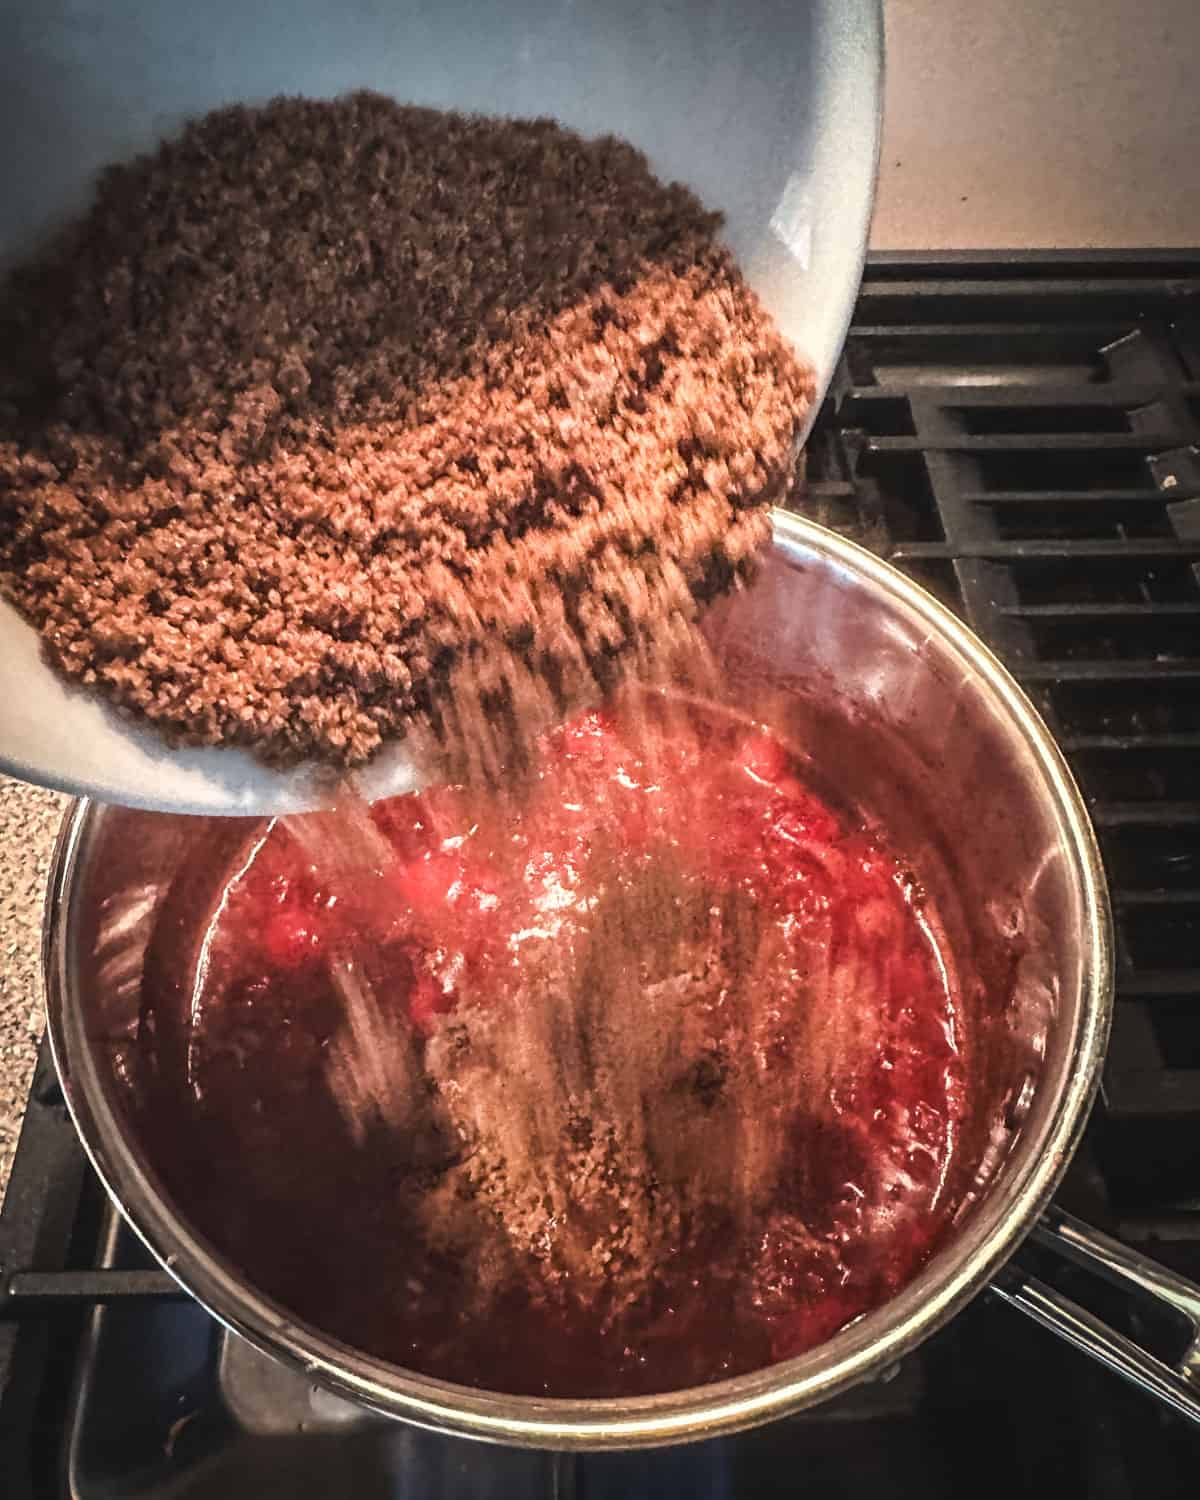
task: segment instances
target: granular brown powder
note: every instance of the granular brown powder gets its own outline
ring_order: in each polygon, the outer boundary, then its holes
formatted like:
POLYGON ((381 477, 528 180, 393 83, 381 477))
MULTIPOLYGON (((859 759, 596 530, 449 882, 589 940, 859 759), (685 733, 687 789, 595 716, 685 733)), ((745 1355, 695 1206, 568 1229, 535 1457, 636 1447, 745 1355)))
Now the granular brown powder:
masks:
POLYGON ((682 185, 659 183, 638 151, 613 137, 587 142, 550 121, 498 121, 405 106, 362 92, 330 103, 289 99, 209 114, 152 154, 105 173, 89 215, 0 290, 0 587, 40 631, 60 669, 190 743, 245 743, 271 759, 360 763, 419 715, 453 731, 463 702, 502 708, 524 676, 557 702, 613 677, 616 663, 743 573, 766 532, 766 503, 786 484, 813 384, 714 237, 719 223, 682 185))

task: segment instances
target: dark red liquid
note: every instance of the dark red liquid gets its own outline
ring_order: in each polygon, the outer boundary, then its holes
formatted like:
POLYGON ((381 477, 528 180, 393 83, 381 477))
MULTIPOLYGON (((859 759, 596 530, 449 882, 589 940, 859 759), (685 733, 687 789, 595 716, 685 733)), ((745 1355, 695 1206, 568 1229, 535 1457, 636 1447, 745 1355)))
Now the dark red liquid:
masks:
POLYGON ((822 802, 777 740, 731 720, 679 707, 639 714, 636 728, 596 713, 546 738, 530 787, 509 806, 485 808, 452 787, 286 828, 260 826, 221 867, 186 870, 165 905, 147 963, 137 1077, 129 1097, 145 1148, 184 1212, 254 1283, 304 1319, 366 1351, 449 1380, 503 1390, 561 1395, 630 1395, 716 1380, 808 1349, 903 1286, 930 1255, 958 1205, 952 1169, 963 1120, 965 1046, 953 972, 913 876, 885 842, 822 802))

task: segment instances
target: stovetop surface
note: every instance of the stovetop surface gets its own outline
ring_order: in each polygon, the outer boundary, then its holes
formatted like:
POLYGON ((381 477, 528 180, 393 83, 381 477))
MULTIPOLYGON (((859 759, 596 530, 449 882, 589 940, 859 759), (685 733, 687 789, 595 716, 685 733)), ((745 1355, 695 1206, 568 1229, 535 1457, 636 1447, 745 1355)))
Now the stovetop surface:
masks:
MULTIPOLYGON (((879 256, 869 263, 848 344, 809 447, 807 481, 796 506, 887 556, 957 610, 1001 656, 1042 710, 1074 766, 1099 832, 1115 905, 1119 1001, 1100 1103, 1060 1201, 1095 1223, 1200 1281, 1200 253, 1120 256, 879 256)), ((0 1227, 0 1493, 12 1499, 306 1500, 310 1497, 606 1497, 939 1496, 1051 1493, 1065 1500, 1167 1500, 1192 1493, 1200 1466, 1200 1432, 985 1294, 882 1382, 758 1432, 677 1450, 583 1458, 520 1453, 433 1436, 361 1413, 260 1356, 175 1292, 111 1212, 79 1149, 44 1052, 38 1069, 0 1227)), ((1127 1323, 1141 1316, 1070 1271, 1053 1278, 1069 1293, 1127 1323)))

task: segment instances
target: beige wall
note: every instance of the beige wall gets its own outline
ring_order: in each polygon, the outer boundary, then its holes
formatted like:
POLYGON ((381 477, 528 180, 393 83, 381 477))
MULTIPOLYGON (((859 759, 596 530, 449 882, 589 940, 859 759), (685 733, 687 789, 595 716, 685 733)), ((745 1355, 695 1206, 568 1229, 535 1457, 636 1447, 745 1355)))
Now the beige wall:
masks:
POLYGON ((877 248, 944 248, 1036 246, 1200 245, 1200 0, 885 0, 889 51, 885 131, 873 242, 877 248))

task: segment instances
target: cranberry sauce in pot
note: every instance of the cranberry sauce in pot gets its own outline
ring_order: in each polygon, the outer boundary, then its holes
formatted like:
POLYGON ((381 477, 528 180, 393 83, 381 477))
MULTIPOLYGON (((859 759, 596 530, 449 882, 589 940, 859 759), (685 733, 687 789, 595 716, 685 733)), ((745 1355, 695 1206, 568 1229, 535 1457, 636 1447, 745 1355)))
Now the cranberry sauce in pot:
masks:
POLYGON ((591 715, 547 736, 521 792, 485 806, 456 787, 277 823, 241 823, 198 832, 157 912, 144 966, 136 1043, 113 1051, 120 1093, 139 1143, 183 1214, 253 1283, 299 1317, 365 1351, 435 1376, 493 1390, 561 1396, 626 1396, 718 1380, 802 1352, 890 1296, 927 1261, 963 1200, 959 1170, 973 1042, 936 911, 887 833, 831 803, 781 742, 734 716, 668 698, 591 715))

